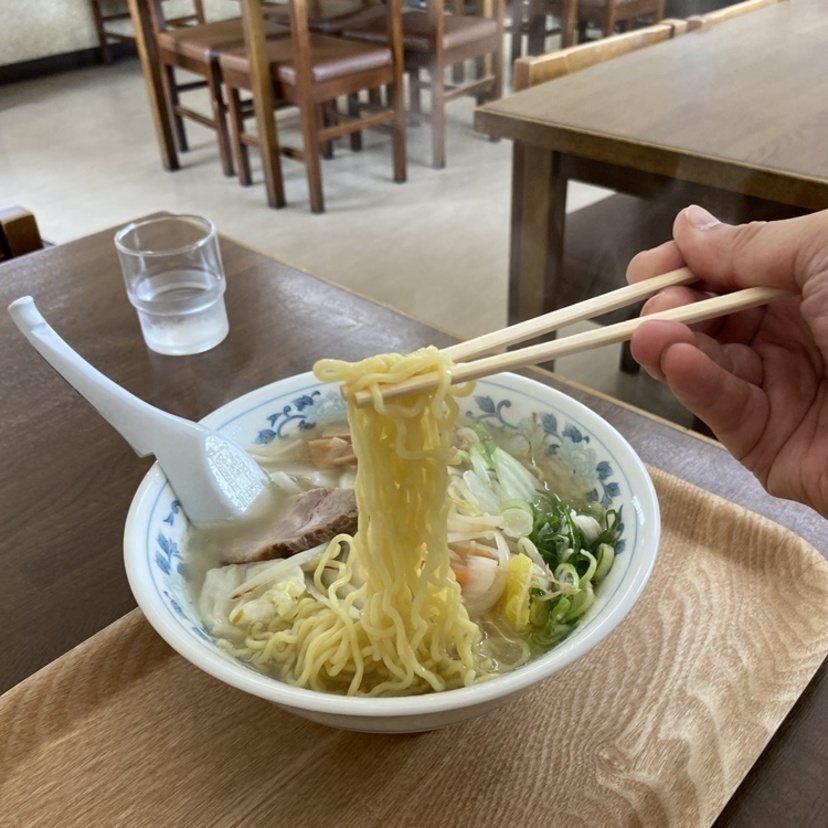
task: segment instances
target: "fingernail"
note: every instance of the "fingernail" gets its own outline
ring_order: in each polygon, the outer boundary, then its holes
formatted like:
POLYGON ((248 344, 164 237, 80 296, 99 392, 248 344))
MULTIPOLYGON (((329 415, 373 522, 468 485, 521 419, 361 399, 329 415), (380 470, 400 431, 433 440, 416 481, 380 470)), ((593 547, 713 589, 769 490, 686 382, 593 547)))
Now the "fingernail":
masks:
POLYGON ((705 209, 697 205, 692 205, 687 208, 685 212, 687 220, 692 227, 699 230, 706 230, 720 223, 718 219, 705 209))

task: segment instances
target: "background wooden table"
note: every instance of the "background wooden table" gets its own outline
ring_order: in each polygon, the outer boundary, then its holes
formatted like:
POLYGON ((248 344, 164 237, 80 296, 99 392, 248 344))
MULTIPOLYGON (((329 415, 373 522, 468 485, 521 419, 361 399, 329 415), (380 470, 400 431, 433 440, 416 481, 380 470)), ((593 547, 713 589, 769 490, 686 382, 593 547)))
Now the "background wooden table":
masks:
MULTIPOLYGON (((567 181, 573 179, 648 198, 686 204, 695 201, 749 218, 778 218, 828 208, 828 154, 824 151, 828 124, 828 17, 823 0, 789 0, 700 31, 692 32, 485 105, 476 111, 475 126, 480 132, 514 140, 510 266, 510 321, 529 318, 553 307, 562 271, 567 181)), ((597 242, 604 228, 595 227, 597 242)))
MULTIPOLYGON (((0 512, 4 520, 0 549, 0 603, 4 633, 0 647, 0 692, 6 690, 134 608, 120 559, 123 525, 130 500, 151 461, 137 458, 121 438, 42 361, 4 313, 0 319, 3 394, 0 403, 0 512)), ((354 360, 372 353, 450 343, 450 336, 330 285, 224 238, 221 247, 228 279, 227 303, 231 335, 213 351, 190 357, 165 357, 145 348, 135 314, 126 297, 112 240, 114 229, 0 265, 0 303, 4 307, 20 296, 32 294, 44 315, 64 338, 95 366, 143 399, 182 416, 198 419, 232 398, 279 378, 308 370, 315 360, 328 355, 354 360)), ((824 664, 716 824, 732 826, 822 826, 828 805, 824 776, 828 754, 828 685, 824 664)), ((751 476, 715 444, 541 372, 532 374, 576 397, 613 423, 647 462, 764 515, 798 532, 828 557, 825 522, 808 509, 767 497, 751 476)))

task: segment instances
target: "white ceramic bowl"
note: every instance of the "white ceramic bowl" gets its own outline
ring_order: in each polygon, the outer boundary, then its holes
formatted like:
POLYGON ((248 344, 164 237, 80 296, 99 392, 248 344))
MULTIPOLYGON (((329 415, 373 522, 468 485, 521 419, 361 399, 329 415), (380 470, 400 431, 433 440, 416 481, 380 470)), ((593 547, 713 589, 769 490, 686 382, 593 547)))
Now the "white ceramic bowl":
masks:
MULTIPOLYGON (((519 669, 476 686, 416 696, 374 699, 346 697, 295 688, 262 674, 229 656, 212 640, 198 616, 183 577, 184 566, 180 554, 189 526, 161 469, 154 465, 140 485, 127 516, 124 544, 126 570, 133 594, 150 623, 172 647, 194 664, 225 683, 268 700, 296 714, 334 727, 371 732, 413 732, 454 724, 496 708, 576 661, 609 635, 636 603, 652 570, 657 552, 660 524, 658 505, 653 485, 642 462, 621 435, 604 420, 579 403, 549 387, 514 374, 503 374, 479 381, 473 395, 461 401, 463 414, 511 429, 524 417, 540 413, 548 445, 571 463, 593 484, 594 498, 621 512, 624 528, 613 568, 596 592, 596 601, 572 633, 554 649, 519 669)), ((273 383, 225 405, 203 420, 246 446, 269 441, 299 428, 306 429, 344 410, 337 386, 322 384, 309 373, 273 383)))

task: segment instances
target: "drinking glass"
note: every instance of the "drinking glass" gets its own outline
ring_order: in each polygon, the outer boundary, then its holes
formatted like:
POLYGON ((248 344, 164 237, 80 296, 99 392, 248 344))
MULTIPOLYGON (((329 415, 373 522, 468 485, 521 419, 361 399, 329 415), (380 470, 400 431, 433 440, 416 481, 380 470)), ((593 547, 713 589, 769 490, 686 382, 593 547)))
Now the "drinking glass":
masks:
POLYGON ((226 336, 229 329, 224 300, 226 284, 219 249, 216 228, 209 219, 193 215, 172 215, 132 223, 118 231, 115 240, 129 300, 137 311, 143 336, 148 347, 159 354, 184 355, 201 353, 219 344, 226 336))

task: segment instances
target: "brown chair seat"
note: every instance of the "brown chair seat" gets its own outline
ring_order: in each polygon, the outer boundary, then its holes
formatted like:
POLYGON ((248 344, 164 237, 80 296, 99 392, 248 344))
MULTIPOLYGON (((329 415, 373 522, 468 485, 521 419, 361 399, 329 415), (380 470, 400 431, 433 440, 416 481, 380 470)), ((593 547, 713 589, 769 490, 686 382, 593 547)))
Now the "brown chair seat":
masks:
MULTIPOLYGON (((391 50, 357 42, 315 34, 310 34, 309 39, 311 50, 312 77, 314 83, 326 83, 359 72, 366 72, 393 67, 393 56, 391 50)), ((274 80, 292 86, 296 85, 295 53, 292 39, 267 40, 266 50, 274 80)), ((244 46, 236 50, 221 53, 219 63, 225 83, 246 88, 249 84, 249 60, 244 46)))
MULTIPOLYGON (((489 38, 493 40, 499 36, 497 22, 492 18, 451 15, 446 15, 444 19, 443 38, 443 50, 448 51, 489 38)), ((403 45, 406 50, 425 53, 432 51, 432 40, 433 24, 429 22, 428 13, 423 11, 408 11, 403 16, 403 45)), ((349 25, 341 31, 344 38, 352 37, 369 42, 381 43, 387 41, 387 32, 383 21, 369 20, 358 25, 349 25)))

